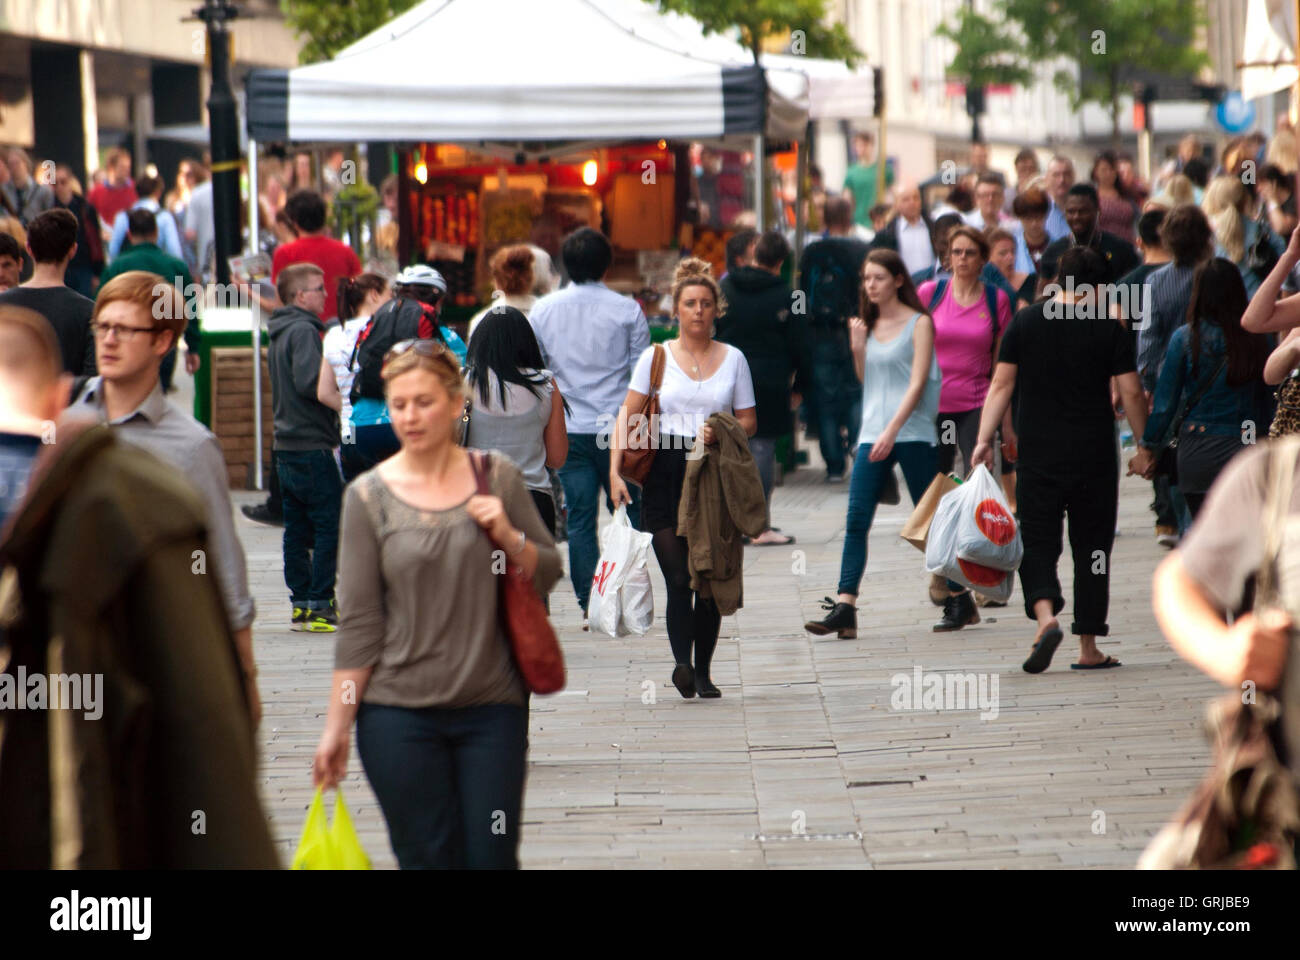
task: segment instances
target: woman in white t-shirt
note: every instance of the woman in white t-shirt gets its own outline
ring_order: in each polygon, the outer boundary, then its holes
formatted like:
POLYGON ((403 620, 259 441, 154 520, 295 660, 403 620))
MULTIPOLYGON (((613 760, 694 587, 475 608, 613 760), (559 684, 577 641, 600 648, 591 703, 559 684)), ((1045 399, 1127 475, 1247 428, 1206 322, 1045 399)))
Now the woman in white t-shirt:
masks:
POLYGON ((321 403, 340 413, 342 446, 338 450, 340 465, 346 483, 366 468, 365 463, 356 457, 351 412, 350 394, 355 372, 349 368, 349 361, 359 335, 376 309, 389 299, 388 281, 375 273, 364 273, 352 278, 340 278, 337 294, 338 323, 330 326, 324 335, 322 360, 317 388, 317 397, 321 403))
MULTIPOLYGON (((641 528, 653 535, 653 546, 666 582, 668 632, 676 663, 671 679, 683 697, 717 698, 722 694, 710 679, 710 666, 722 619, 714 601, 691 590, 687 540, 677 535, 678 508, 686 474, 686 456, 697 435, 706 445, 716 442, 707 418, 715 412, 731 412, 751 437, 757 429, 756 403, 750 370, 740 350, 712 339, 715 319, 726 308, 708 263, 692 257, 678 264, 673 285, 673 309, 679 325, 678 338, 664 344, 666 355, 660 398, 659 443, 642 491, 641 528)), ((649 393, 653 347, 643 352, 633 372, 617 435, 624 436, 626 411, 639 410, 649 393)), ((629 492, 619 473, 623 451, 613 448, 610 460, 610 492, 615 505, 630 502, 629 492)))

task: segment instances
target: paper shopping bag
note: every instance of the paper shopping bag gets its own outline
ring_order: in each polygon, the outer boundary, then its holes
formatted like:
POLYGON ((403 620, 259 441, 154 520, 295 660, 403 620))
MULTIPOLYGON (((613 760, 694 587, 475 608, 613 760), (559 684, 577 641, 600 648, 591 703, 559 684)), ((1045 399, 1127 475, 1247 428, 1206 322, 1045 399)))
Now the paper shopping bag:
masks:
POLYGON ((927 489, 902 528, 900 536, 920 551, 925 553, 929 529, 939 502, 946 493, 957 488, 959 484, 946 473, 938 473, 927 489))

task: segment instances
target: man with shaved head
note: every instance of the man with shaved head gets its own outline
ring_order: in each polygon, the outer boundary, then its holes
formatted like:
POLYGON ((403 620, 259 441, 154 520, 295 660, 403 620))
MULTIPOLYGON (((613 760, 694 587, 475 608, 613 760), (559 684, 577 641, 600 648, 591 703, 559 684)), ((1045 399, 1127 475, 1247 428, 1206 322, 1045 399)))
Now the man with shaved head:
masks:
MULTIPOLYGON (((108 427, 61 413, 72 387, 53 330, 42 316, 25 308, 0 305, 0 666, 0 689, 19 690, 25 709, 14 709, 13 697, 0 698, 0 864, 13 869, 146 869, 275 867, 278 863, 255 786, 256 762, 248 709, 207 538, 203 502, 179 473, 142 449, 118 442, 108 427), (204 811, 205 831, 193 830, 196 810, 204 811)), ((118 342, 138 335, 138 325, 97 316, 94 336, 118 342)))
POLYGON ((910 274, 915 274, 933 266, 935 261, 935 250, 933 242, 933 226, 929 217, 923 213, 920 190, 915 181, 905 181, 897 191, 895 206, 897 213, 876 236, 872 248, 887 248, 897 251, 906 265, 910 274))

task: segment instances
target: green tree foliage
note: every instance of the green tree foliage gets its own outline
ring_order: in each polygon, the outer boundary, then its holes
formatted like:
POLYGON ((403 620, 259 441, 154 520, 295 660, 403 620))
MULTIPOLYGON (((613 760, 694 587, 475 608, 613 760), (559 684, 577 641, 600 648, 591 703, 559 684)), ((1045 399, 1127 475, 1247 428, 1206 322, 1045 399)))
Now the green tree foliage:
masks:
POLYGON ((306 64, 330 60, 341 50, 365 36, 415 5, 420 0, 280 0, 280 5, 289 26, 303 42, 299 55, 299 63, 306 64))
POLYGON ((758 62, 764 37, 792 34, 793 52, 815 57, 844 61, 849 67, 856 67, 864 58, 842 23, 828 24, 825 20, 830 0, 645 0, 656 4, 661 11, 678 13, 693 17, 703 25, 706 33, 726 33, 738 28, 742 43, 758 62))
POLYGON ((964 7, 958 12, 956 24, 943 24, 935 31, 935 35, 952 41, 958 49, 946 72, 950 78, 963 80, 969 87, 983 87, 991 85, 1023 85, 1033 81, 1033 71, 1023 61, 1019 52, 1021 44, 1005 23, 997 23, 969 8, 964 7))
POLYGON ((1061 69, 1053 75, 1057 87, 1069 97, 1071 108, 1077 110, 1086 102, 1096 102, 1111 112, 1113 138, 1119 139, 1120 96, 1130 92, 1134 69, 1189 79, 1209 63, 1208 56, 1195 45, 1198 33, 1205 21, 1202 0, 1000 0, 1001 12, 1023 30, 1027 54, 1036 61, 1063 58, 1073 62, 1077 70, 1061 69))

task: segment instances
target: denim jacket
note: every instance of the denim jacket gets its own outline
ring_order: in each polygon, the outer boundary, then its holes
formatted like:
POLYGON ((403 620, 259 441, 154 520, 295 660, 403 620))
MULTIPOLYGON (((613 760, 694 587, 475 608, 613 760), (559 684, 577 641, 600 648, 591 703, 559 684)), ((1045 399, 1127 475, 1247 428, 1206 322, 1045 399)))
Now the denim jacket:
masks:
POLYGON ((1246 428, 1245 423, 1251 420, 1258 436, 1265 436, 1272 413, 1262 382, 1251 381, 1236 387, 1230 387, 1227 382, 1228 366, 1218 369, 1225 352, 1225 339, 1221 328, 1212 322, 1201 322, 1201 351, 1196 378, 1192 377, 1189 345, 1191 330, 1185 323, 1172 334, 1155 391, 1153 410, 1148 420, 1142 440, 1142 446, 1152 449, 1159 445, 1171 421, 1178 416, 1184 404, 1202 388, 1209 377, 1218 370, 1213 382, 1186 416, 1179 435, 1186 435, 1192 427, 1207 435, 1226 436, 1240 435, 1246 428))

